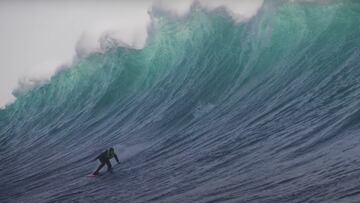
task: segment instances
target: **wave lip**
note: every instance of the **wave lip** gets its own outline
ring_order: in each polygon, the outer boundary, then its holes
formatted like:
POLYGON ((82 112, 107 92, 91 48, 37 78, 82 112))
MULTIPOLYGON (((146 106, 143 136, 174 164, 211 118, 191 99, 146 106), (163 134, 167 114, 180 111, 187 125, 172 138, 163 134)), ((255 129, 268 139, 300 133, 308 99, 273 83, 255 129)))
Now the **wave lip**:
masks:
MULTIPOLYGON (((0 104, 4 109, 6 104, 10 104, 18 97, 13 94, 17 95, 23 90, 33 86, 29 84, 24 87, 24 81, 34 81, 44 77, 43 84, 56 74, 58 67, 65 63, 67 64, 76 62, 80 58, 84 58, 95 53, 104 53, 113 47, 121 47, 135 49, 142 49, 146 46, 149 36, 152 32, 152 25, 151 21, 154 17, 154 13, 161 13, 160 15, 176 16, 178 18, 186 18, 192 7, 199 7, 211 11, 220 7, 224 8, 233 18, 237 22, 243 22, 238 16, 244 16, 248 19, 256 14, 256 10, 261 7, 262 1, 260 0, 250 2, 246 0, 242 1, 195 1, 190 0, 181 2, 171 1, 152 1, 139 3, 135 4, 131 3, 123 3, 109 2, 80 4, 77 2, 70 3, 68 7, 61 3, 57 2, 41 4, 19 4, 17 9, 24 12, 15 12, 7 18, 20 19, 14 22, 14 26, 17 30, 31 29, 19 33, 38 33, 30 39, 27 35, 18 35, 23 37, 13 42, 11 46, 25 40, 29 45, 25 47, 21 44, 16 53, 17 57, 21 58, 25 54, 24 59, 5 62, 4 67, 9 67, 9 69, 16 69, 18 73, 8 71, 2 75, 9 75, 6 79, 9 83, 1 85, 2 93, 0 104), (68 13, 74 20, 67 23, 68 18, 62 19, 57 18, 64 13, 68 13), (135 10, 131 12, 123 8, 127 6, 135 10), (26 23, 33 24, 32 28, 27 28, 26 23), (45 27, 42 25, 52 21, 49 26, 45 27), (43 16, 49 16, 45 23, 43 16), (32 53, 32 57, 28 59, 28 53, 32 53), (132 23, 128 23, 127 19, 132 19, 132 23), (53 37, 60 40, 51 40, 53 37), (42 33, 48 33, 45 37, 42 33), (26 47, 31 47, 31 50, 26 47)), ((13 9, 14 5, 3 3, 4 8, 13 9)), ((7 9, 5 14, 9 15, 7 9)), ((11 26, 9 30, 15 29, 11 26)), ((75 66, 75 64, 69 66, 75 66)))

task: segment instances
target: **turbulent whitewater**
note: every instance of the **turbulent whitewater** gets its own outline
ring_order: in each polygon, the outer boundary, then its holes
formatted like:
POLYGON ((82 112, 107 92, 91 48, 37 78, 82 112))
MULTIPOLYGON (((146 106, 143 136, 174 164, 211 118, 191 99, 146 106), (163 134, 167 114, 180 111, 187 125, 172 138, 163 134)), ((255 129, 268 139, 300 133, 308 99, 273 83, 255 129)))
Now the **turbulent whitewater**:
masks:
POLYGON ((110 46, 105 53, 96 53, 80 59, 69 68, 58 72, 49 82, 17 96, 17 101, 0 111, 0 202, 277 202, 356 202, 360 200, 360 2, 355 0, 324 2, 265 2, 257 15, 245 22, 236 24, 223 8, 208 12, 195 5, 185 18, 170 17, 165 14, 154 14, 150 35, 145 47, 140 50, 110 46), (97 167, 98 163, 91 160, 105 149, 114 146, 122 163, 115 166, 114 171, 94 179, 84 177, 97 167))

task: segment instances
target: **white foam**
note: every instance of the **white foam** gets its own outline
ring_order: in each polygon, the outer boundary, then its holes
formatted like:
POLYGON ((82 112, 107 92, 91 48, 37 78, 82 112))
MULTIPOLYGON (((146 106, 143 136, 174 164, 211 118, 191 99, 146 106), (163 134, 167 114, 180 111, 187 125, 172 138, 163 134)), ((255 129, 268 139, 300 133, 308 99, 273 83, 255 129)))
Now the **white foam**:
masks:
POLYGON ((187 15, 190 10, 191 7, 194 2, 194 0, 184 0, 180 1, 170 0, 155 0, 152 6, 152 9, 154 9, 166 11, 170 12, 173 15, 180 17, 187 15))
POLYGON ((263 0, 221 0, 223 1, 215 0, 199 0, 202 6, 210 10, 213 10, 222 7, 226 9, 232 17, 233 18, 235 22, 239 23, 252 17, 256 14, 263 3, 263 0))

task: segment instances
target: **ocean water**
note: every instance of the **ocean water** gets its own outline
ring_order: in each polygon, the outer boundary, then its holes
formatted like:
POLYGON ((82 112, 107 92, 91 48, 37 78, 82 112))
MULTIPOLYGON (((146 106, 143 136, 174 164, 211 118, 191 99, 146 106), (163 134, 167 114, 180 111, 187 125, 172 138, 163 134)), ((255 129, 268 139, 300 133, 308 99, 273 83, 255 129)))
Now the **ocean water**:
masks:
POLYGON ((177 18, 162 14, 154 15, 150 36, 144 49, 140 50, 110 46, 105 53, 96 53, 80 59, 69 68, 59 72, 46 84, 17 96, 17 101, 0 111, 0 202, 275 202, 360 202, 360 2, 356 0, 313 2, 293 2, 267 1, 256 16, 246 22, 235 23, 223 8, 209 12, 195 6, 186 18, 177 18), (106 173, 96 178, 85 177, 93 172, 99 163, 91 160, 108 147, 114 147, 122 163, 114 166, 114 173, 106 173))

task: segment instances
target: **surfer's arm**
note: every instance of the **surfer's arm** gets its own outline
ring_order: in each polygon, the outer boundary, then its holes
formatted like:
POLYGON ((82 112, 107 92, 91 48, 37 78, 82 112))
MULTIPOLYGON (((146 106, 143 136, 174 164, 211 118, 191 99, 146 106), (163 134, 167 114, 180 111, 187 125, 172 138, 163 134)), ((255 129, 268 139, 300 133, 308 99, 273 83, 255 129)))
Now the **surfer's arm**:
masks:
POLYGON ((102 154, 98 155, 95 159, 92 160, 95 161, 100 158, 102 154))
POLYGON ((116 154, 114 154, 114 158, 116 159, 117 163, 119 163, 119 160, 116 154))

